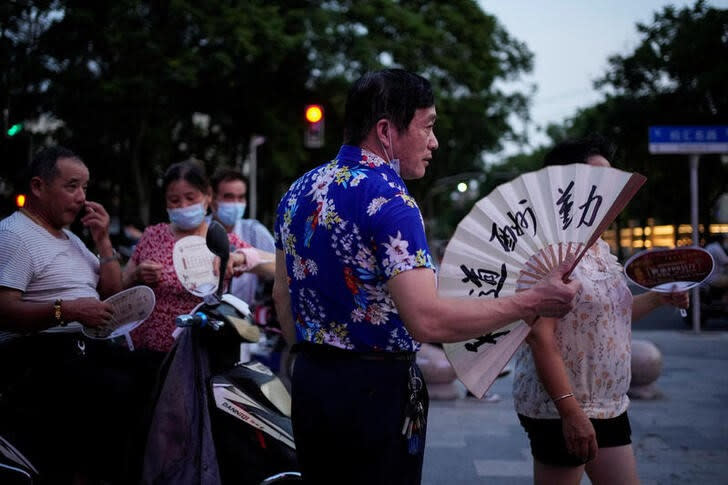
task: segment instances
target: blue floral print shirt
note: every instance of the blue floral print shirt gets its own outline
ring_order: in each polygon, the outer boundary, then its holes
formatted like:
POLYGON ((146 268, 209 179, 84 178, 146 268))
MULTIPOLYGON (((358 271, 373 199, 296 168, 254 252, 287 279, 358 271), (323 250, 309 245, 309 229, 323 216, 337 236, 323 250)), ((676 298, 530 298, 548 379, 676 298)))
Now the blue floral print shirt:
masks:
POLYGON ((427 243, 422 217, 416 202, 409 194, 401 178, 388 162, 368 151, 353 146, 343 145, 335 159, 310 171, 295 181, 278 206, 275 228, 276 248, 285 251, 292 311, 298 339, 358 351, 417 351, 420 345, 408 333, 397 311, 387 286, 387 280, 402 272, 419 267, 435 269, 427 243))

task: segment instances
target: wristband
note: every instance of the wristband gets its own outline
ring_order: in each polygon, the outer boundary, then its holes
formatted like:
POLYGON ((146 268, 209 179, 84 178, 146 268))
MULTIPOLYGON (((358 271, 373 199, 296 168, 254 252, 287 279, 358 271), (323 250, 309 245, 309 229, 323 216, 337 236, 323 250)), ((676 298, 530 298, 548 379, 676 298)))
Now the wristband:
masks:
POLYGON ((60 299, 56 299, 53 306, 54 310, 54 317, 56 321, 59 326, 63 327, 67 326, 67 323, 63 320, 62 315, 62 300, 60 299))
POLYGON ((99 257, 99 261, 100 265, 115 261, 119 261, 120 260, 120 256, 116 249, 112 249, 112 255, 104 257, 99 257))

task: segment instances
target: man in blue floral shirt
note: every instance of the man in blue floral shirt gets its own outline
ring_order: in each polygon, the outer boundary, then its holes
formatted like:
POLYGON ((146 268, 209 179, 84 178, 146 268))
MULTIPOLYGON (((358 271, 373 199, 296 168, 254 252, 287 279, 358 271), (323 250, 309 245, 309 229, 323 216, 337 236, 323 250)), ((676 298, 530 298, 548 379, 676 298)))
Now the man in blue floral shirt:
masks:
POLYGON ((420 341, 439 342, 472 339, 518 319, 532 320, 538 315, 562 315, 568 312, 579 282, 562 283, 563 268, 531 289, 514 296, 484 300, 450 300, 437 297, 434 268, 418 206, 405 187, 404 180, 422 178, 438 145, 433 129, 436 113, 431 85, 422 77, 397 68, 366 74, 352 86, 346 103, 344 144, 335 159, 312 170, 294 182, 279 204, 275 228, 277 255, 274 293, 279 319, 289 342, 297 342, 298 354, 292 376, 292 418, 299 462, 307 483, 388 484, 420 484, 427 415, 427 394, 413 357, 420 341))

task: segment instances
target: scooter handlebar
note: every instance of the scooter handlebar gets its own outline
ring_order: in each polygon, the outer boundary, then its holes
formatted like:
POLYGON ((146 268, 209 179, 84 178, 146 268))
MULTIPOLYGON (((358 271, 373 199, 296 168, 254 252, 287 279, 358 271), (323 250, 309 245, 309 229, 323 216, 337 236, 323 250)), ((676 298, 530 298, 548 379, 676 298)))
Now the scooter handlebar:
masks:
POLYGON ((191 315, 188 314, 184 315, 180 315, 175 318, 175 325, 180 328, 187 327, 198 327, 200 328, 208 325, 209 319, 203 312, 197 312, 191 315))

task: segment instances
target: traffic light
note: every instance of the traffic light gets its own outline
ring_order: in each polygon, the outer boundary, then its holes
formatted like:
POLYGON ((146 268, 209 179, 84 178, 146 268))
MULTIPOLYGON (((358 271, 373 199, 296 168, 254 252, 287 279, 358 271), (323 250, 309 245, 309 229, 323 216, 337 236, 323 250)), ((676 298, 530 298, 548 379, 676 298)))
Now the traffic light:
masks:
POLYGON ((18 208, 22 208, 25 205, 26 197, 24 194, 18 194, 16 197, 15 202, 16 200, 16 205, 18 208))
POLYGON ((305 120, 306 126, 304 136, 304 146, 307 148, 321 148, 324 144, 324 115, 323 106, 316 104, 307 105, 305 111, 305 120))
POLYGON ((7 129, 7 136, 12 137, 16 135, 22 131, 23 127, 23 123, 15 123, 7 129))

